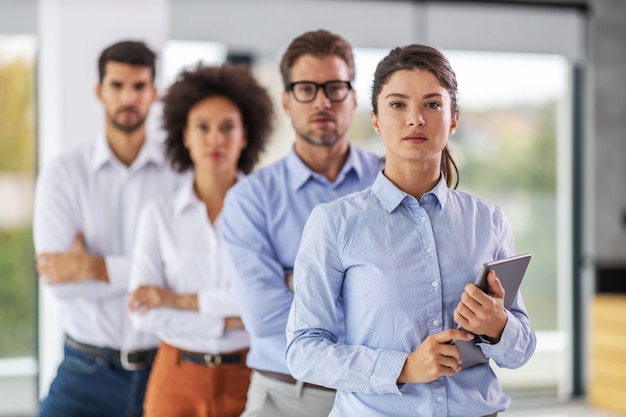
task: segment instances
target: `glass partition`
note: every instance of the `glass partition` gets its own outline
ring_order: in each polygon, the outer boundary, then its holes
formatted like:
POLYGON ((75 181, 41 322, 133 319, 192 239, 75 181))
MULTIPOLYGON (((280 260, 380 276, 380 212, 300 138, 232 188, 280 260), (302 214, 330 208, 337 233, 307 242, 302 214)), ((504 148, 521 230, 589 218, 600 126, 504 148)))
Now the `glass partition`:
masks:
POLYGON ((35 117, 34 111, 35 61, 35 36, 25 35, 0 35, 0 216, 0 416, 25 409, 32 409, 36 403, 36 293, 37 283, 34 270, 32 236, 32 209, 35 175, 35 141, 34 137, 35 117))

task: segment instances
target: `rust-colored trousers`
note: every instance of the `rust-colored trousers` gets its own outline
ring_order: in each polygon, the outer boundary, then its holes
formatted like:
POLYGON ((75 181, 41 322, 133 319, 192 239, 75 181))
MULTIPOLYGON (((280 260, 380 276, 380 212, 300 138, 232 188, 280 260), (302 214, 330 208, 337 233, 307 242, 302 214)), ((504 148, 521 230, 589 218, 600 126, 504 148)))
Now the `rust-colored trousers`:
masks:
POLYGON ((181 350, 173 346, 161 342, 148 382, 144 406, 144 417, 239 417, 244 410, 246 401, 251 372, 245 363, 247 350, 231 353, 240 353, 243 358, 243 362, 232 364, 210 365, 198 364, 182 361, 181 350))

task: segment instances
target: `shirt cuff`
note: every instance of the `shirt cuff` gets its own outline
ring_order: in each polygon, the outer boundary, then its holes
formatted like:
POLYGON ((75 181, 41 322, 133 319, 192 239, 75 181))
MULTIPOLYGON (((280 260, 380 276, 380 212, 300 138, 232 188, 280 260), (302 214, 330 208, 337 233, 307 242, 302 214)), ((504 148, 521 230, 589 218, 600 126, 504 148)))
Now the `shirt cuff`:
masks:
POLYGON ((370 377, 370 383, 373 391, 379 394, 396 394, 400 395, 400 389, 403 385, 396 382, 406 362, 409 353, 403 352, 386 350, 381 352, 374 366, 372 374, 370 377))
POLYGON ((479 343, 486 357, 493 357, 505 354, 514 346, 517 337, 515 337, 519 330, 519 322, 515 316, 509 311, 505 310, 508 317, 503 331, 499 341, 494 344, 485 338, 484 337, 480 337, 481 342, 479 343))

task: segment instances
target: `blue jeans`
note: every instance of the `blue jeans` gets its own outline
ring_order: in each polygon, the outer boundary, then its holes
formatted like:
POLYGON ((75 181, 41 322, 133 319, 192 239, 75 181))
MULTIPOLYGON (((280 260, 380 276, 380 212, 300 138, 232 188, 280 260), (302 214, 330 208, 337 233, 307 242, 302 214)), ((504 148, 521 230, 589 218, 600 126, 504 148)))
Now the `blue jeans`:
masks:
POLYGON ((52 383, 47 397, 41 405, 39 417, 141 417, 143 413, 143 404, 146 386, 149 377, 150 367, 142 370, 132 371, 125 370, 119 363, 113 362, 106 349, 104 356, 96 356, 73 349, 66 345, 64 349, 64 358, 52 383))

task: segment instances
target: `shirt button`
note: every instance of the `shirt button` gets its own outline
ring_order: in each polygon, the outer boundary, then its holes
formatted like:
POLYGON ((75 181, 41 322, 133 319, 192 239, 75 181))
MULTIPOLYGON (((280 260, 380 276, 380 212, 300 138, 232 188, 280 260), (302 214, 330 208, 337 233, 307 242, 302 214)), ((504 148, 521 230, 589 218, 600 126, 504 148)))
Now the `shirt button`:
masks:
POLYGON ((436 282, 432 282, 432 286, 435 287, 439 286, 438 285, 438 283, 436 282))
POLYGON ((442 402, 443 401, 443 397, 442 396, 438 396, 437 399, 438 402, 442 402))
POLYGON ((431 252, 432 254, 433 249, 432 251, 432 247, 431 249, 430 247, 426 249, 426 252, 430 254, 431 252))
POLYGON ((420 220, 420 222, 424 223, 426 221, 425 217, 421 217, 420 220))
POLYGON ((434 326, 437 326, 439 324, 438 321, 439 320, 435 320, 432 322, 434 326))

